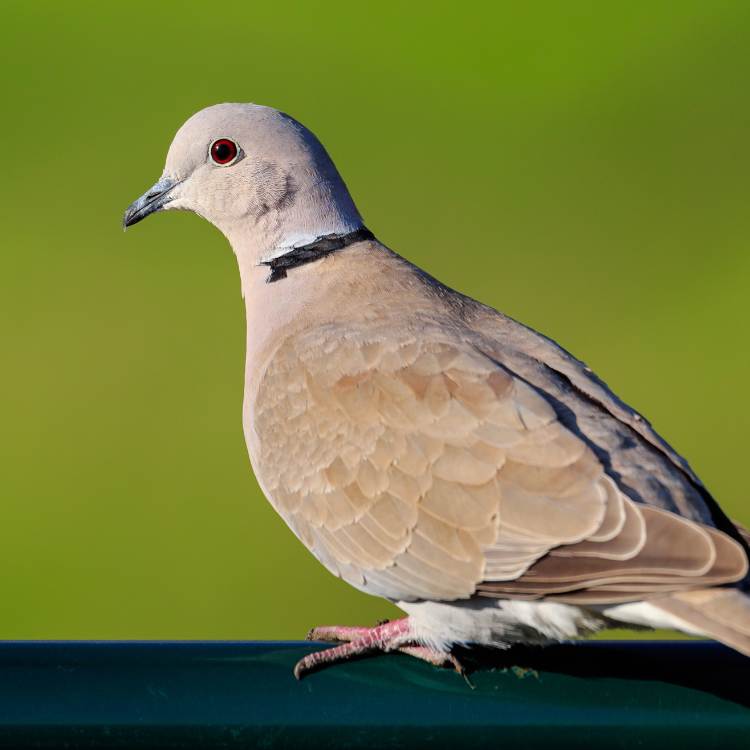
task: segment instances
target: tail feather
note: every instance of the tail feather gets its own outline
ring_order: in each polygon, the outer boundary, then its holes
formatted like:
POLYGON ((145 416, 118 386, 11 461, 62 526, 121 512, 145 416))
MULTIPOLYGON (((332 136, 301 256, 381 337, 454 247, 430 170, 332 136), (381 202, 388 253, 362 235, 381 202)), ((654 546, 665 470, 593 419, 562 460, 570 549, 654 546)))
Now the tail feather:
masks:
POLYGON ((681 592, 662 598, 650 600, 650 604, 688 625, 688 632, 700 632, 706 636, 721 642, 745 655, 750 657, 750 595, 737 588, 712 588, 681 592))

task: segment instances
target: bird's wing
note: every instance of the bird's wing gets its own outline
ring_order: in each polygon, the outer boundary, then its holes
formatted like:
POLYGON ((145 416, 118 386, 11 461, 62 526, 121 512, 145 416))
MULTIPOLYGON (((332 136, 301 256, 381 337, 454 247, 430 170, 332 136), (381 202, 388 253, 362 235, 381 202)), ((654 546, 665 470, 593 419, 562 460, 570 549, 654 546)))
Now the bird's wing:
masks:
POLYGON ((617 397, 591 369, 552 340, 506 316, 484 306, 473 324, 484 337, 485 350, 495 359, 549 398, 554 405, 561 421, 592 448, 608 472, 631 499, 675 512, 692 520, 718 527, 741 543, 742 537, 684 459, 656 432, 645 418, 617 397))
POLYGON ((632 588, 684 588, 718 578, 735 580, 743 575, 747 561, 740 547, 724 534, 663 510, 644 507, 624 496, 593 450, 561 422, 550 400, 450 329, 411 335, 329 326, 281 342, 262 378, 255 402, 253 425, 260 453, 255 463, 266 494, 293 530, 327 567, 361 589, 397 600, 466 598, 472 596, 520 596, 569 595, 609 587, 602 595, 616 599, 632 595, 632 588))

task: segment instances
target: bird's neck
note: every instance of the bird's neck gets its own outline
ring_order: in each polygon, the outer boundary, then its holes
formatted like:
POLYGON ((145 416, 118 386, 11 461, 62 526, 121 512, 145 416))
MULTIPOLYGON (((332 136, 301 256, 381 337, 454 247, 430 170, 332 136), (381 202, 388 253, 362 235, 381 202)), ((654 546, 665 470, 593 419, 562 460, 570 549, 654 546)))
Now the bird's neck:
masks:
POLYGON ((374 234, 364 227, 360 227, 356 230, 344 233, 333 233, 318 237, 309 242, 289 248, 284 252, 276 254, 270 259, 262 260, 260 265, 267 267, 270 272, 265 283, 274 283, 286 279, 289 271, 318 261, 353 244, 367 240, 374 240, 374 234))
MULTIPOLYGON (((357 222, 333 225, 339 227, 331 231, 320 229, 303 232, 298 231, 282 235, 275 241, 264 241, 251 235, 243 235, 230 241, 237 260, 241 279, 242 296, 246 300, 253 296, 257 296, 265 284, 273 283, 287 278, 287 272, 295 268, 315 262, 332 253, 340 251, 352 243, 373 238, 359 218, 357 222)), ((285 290, 291 285, 286 283, 285 290)))
POLYGON ((287 201, 257 213, 249 213, 231 224, 219 227, 229 240, 238 261, 242 282, 243 295, 247 296, 247 291, 260 271, 271 262, 300 248, 313 245, 326 237, 346 236, 363 228, 363 220, 342 180, 335 174, 336 179, 304 181, 298 178, 299 185, 287 201))

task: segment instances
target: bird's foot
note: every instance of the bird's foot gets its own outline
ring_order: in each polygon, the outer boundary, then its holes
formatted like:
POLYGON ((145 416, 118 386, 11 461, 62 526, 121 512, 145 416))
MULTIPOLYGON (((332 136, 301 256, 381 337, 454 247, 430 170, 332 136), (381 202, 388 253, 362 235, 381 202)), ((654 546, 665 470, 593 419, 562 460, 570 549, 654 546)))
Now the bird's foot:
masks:
MULTIPOLYGON (((306 639, 312 641, 339 642, 341 643, 348 642, 367 636, 372 629, 367 627, 345 626, 319 626, 311 629, 307 634, 306 639)), ((387 624, 387 622, 379 623, 378 626, 387 624)))
POLYGON ((308 640, 345 641, 336 647, 309 654, 301 659, 294 668, 295 677, 299 679, 309 673, 333 664, 349 660, 369 653, 395 650, 409 642, 411 626, 407 617, 370 628, 327 626, 313 629, 308 634, 308 640))
POLYGON ((460 675, 465 676, 466 672, 460 661, 449 651, 445 651, 421 645, 405 645, 397 649, 402 653, 412 656, 428 663, 434 666, 444 668, 452 668, 460 675))
POLYGON ((439 667, 451 667, 460 674, 464 674, 464 668, 452 653, 417 644, 414 640, 409 617, 393 621, 386 621, 372 628, 337 626, 324 626, 311 629, 306 639, 336 642, 340 644, 332 648, 309 654, 299 661, 294 668, 295 677, 299 679, 310 673, 334 664, 377 652, 399 651, 439 667))

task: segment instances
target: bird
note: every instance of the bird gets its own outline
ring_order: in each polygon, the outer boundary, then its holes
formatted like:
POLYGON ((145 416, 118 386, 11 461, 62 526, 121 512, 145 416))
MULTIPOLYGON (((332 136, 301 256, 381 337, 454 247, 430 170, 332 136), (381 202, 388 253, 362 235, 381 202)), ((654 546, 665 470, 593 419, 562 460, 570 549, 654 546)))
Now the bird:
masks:
POLYGON ((405 616, 373 626, 322 626, 311 629, 308 638, 333 644, 304 656, 293 669, 296 677, 360 656, 400 651, 439 667, 461 670, 460 646, 506 649, 516 644, 543 644, 584 637, 606 628, 665 628, 714 639, 750 657, 749 532, 730 519, 681 455, 658 435, 647 419, 617 397, 591 369, 547 336, 447 286, 380 242, 365 224, 344 181, 319 139, 298 121, 273 107, 225 102, 198 111, 179 128, 169 148, 161 178, 125 211, 126 228, 159 211, 186 210, 205 218, 226 236, 238 262, 247 326, 243 427, 251 465, 265 497, 307 549, 332 573, 359 590, 394 603, 405 616))

